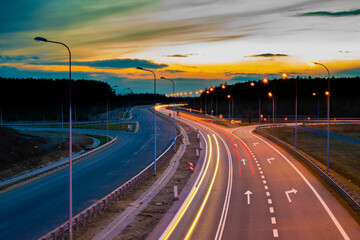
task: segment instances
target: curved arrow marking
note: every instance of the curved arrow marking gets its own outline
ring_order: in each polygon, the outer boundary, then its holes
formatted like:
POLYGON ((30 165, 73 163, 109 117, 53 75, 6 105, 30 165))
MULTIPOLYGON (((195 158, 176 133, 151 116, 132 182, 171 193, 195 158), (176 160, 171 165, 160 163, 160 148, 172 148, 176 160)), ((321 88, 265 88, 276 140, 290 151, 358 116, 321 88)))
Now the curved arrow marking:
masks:
POLYGON ((297 189, 296 191, 293 187, 292 190, 288 191, 285 192, 285 193, 287 197, 289 202, 292 202, 290 198, 289 194, 292 193, 296 194, 297 193, 297 189))
POLYGON ((272 158, 268 158, 267 160, 269 163, 270 165, 271 163, 271 161, 275 160, 273 157, 272 158))

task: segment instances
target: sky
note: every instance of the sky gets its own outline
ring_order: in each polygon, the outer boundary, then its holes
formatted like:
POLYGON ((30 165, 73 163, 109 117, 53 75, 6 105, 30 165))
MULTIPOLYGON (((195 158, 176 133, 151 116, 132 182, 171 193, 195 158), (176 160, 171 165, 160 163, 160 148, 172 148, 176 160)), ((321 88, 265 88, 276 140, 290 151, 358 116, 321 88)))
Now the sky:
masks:
POLYGON ((225 83, 232 84, 243 81, 258 80, 264 77, 276 78, 285 72, 290 76, 327 76, 326 70, 319 65, 312 66, 308 63, 315 61, 326 65, 332 76, 360 76, 360 5, 358 0, 182 0, 14 0, 3 2, 0 11, 0 77, 29 78, 68 78, 68 54, 66 48, 57 44, 33 41, 34 37, 40 36, 50 40, 64 43, 71 49, 72 59, 72 79, 88 79, 104 81, 114 88, 118 94, 127 92, 123 89, 129 88, 136 93, 152 93, 154 82, 152 72, 135 69, 141 67, 154 71, 157 79, 157 92, 163 94, 172 92, 171 82, 160 79, 162 77, 174 79, 176 92, 193 91, 225 83))

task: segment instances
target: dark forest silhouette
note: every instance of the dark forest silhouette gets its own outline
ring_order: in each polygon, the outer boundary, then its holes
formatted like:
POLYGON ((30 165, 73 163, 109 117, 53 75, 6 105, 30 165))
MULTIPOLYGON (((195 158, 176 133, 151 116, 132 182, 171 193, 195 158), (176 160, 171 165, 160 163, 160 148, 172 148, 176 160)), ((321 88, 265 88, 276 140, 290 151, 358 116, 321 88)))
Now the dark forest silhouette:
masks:
MULTIPOLYGON (((26 79, 4 78, 0 78, 0 101, 4 122, 15 121, 61 121, 61 110, 63 105, 64 121, 68 121, 69 101, 69 80, 65 79, 58 79, 54 80, 48 79, 34 79, 30 78, 26 79)), ((108 99, 111 110, 124 107, 129 108, 136 105, 152 104, 154 100, 153 94, 138 94, 116 95, 114 90, 107 83, 94 80, 72 80, 72 106, 74 112, 76 108, 76 117, 78 121, 84 121, 91 120, 98 114, 106 112, 106 105, 108 99)), ((158 101, 164 101, 166 96, 157 95, 158 101)))
MULTIPOLYGON (((250 86, 250 82, 243 82, 227 86, 224 90, 220 86, 214 87, 214 91, 210 94, 202 93, 201 100, 189 100, 191 108, 199 109, 199 105, 202 104, 202 109, 204 112, 206 102, 209 115, 210 111, 211 94, 214 113, 216 113, 216 102, 217 100, 218 110, 217 115, 222 114, 227 118, 228 110, 228 93, 232 96, 234 105, 233 108, 234 112, 234 116, 244 118, 258 118, 259 94, 259 85, 261 85, 261 97, 262 113, 264 117, 268 117, 272 115, 272 100, 267 96, 268 92, 273 92, 275 89, 276 117, 294 117, 295 113, 295 78, 279 79, 270 80, 268 84, 262 84, 260 80, 254 82, 255 86, 250 86)), ((332 78, 331 80, 330 93, 331 91, 331 117, 343 118, 356 117, 360 117, 360 77, 344 78, 332 78)), ((325 92, 328 86, 328 78, 314 78, 310 77, 306 78, 297 77, 298 85, 298 117, 303 118, 311 117, 314 120, 318 115, 318 101, 319 99, 320 118, 326 118, 327 106, 325 92), (311 93, 316 92, 315 98, 311 93)))

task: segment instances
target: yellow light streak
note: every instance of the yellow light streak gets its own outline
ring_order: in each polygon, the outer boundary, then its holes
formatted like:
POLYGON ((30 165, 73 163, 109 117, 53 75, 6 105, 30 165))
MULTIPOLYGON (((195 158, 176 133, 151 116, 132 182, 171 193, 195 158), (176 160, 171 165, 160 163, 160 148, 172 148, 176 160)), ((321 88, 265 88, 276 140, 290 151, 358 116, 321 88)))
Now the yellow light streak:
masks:
POLYGON ((189 239, 199 219, 206 204, 210 194, 212 188, 216 177, 220 159, 220 151, 218 141, 215 135, 213 133, 213 138, 215 139, 217 151, 217 156, 216 165, 214 173, 212 180, 205 197, 199 210, 189 230, 184 239, 187 240, 189 239))
POLYGON ((194 188, 190 196, 190 197, 186 203, 184 208, 181 211, 181 212, 176 219, 173 224, 170 228, 166 234, 163 239, 165 240, 169 239, 169 238, 174 230, 177 226, 183 216, 187 210, 196 194, 202 183, 204 179, 206 173, 209 167, 212 156, 212 144, 211 139, 209 135, 207 135, 209 143, 209 154, 207 164, 203 175, 200 180, 198 185, 194 188))

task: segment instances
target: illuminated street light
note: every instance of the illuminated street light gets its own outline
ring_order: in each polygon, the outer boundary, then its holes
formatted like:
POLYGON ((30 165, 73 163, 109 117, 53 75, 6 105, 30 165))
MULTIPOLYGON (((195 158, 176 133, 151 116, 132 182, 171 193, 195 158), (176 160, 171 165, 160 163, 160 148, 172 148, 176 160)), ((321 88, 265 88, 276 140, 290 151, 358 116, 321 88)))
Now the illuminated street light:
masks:
MULTIPOLYGON (((259 84, 259 125, 261 125, 261 84, 259 84)), ((267 84, 269 80, 267 78, 263 78, 261 81, 262 83, 267 84)), ((254 81, 253 83, 252 81, 250 84, 251 87, 254 87, 255 85, 254 81)))
POLYGON ((275 118, 274 109, 274 100, 275 98, 273 93, 272 92, 268 92, 268 96, 271 98, 272 98, 273 111, 273 124, 272 129, 273 127, 272 133, 274 137, 274 129, 275 121, 274 120, 275 120, 274 116, 275 118))
MULTIPOLYGON (((319 121, 319 96, 317 96, 318 110, 318 123, 319 121)), ((311 94, 315 97, 317 94, 314 92, 311 94)))
MULTIPOLYGON (((297 102, 298 94, 298 82, 296 77, 295 80, 295 89, 296 87, 295 94, 295 148, 297 148, 297 127, 298 123, 297 125, 298 119, 298 109, 297 111, 298 107, 296 106, 298 106, 297 102)), ((283 79, 287 79, 288 78, 288 74, 287 73, 283 73, 282 75, 283 79)))
POLYGON ((71 107, 72 103, 71 82, 71 52, 68 46, 63 43, 59 42, 53 41, 48 40, 42 37, 35 37, 34 40, 37 41, 45 42, 63 45, 68 50, 69 56, 69 239, 72 240, 72 105, 71 107))
POLYGON ((155 72, 149 69, 146 69, 141 67, 137 67, 138 70, 147 71, 152 73, 154 78, 154 175, 156 175, 156 77, 155 72))
MULTIPOLYGON (((175 138, 176 140, 175 131, 175 98, 173 98, 173 129, 174 145, 174 149, 173 147, 174 153, 176 149, 175 138)), ((173 86, 173 95, 175 92, 175 86, 174 81, 173 79, 169 79, 164 77, 161 77, 161 79, 169 81, 171 81, 173 86)))
POLYGON ((228 103, 229 109, 229 114, 228 112, 229 117, 229 121, 231 124, 231 120, 230 109, 230 102, 231 96, 229 93, 227 96, 228 100, 229 99, 228 103))
POLYGON ((327 98, 327 116, 328 126, 327 143, 327 170, 329 173, 329 156, 330 138, 330 73, 327 67, 323 64, 316 62, 312 62, 312 64, 317 65, 319 65, 325 68, 328 74, 328 89, 325 94, 326 94, 327 98))

